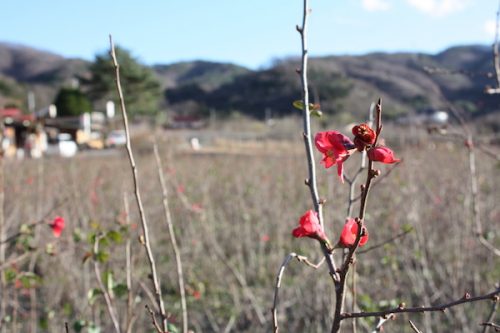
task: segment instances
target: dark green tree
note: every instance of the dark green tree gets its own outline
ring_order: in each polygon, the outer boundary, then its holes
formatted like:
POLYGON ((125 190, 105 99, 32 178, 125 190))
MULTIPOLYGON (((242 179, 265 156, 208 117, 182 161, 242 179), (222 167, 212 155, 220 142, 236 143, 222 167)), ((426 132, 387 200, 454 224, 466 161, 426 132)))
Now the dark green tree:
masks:
POLYGON ((78 116, 84 113, 92 111, 92 106, 90 101, 88 97, 78 89, 70 88, 61 88, 56 97, 54 103, 57 108, 57 112, 58 116, 78 116))
MULTIPOLYGON (((115 50, 120 69, 120 77, 127 110, 130 115, 153 115, 157 112, 161 96, 160 85, 151 69, 141 64, 131 55, 129 51, 117 46, 115 50)), ((93 63, 90 68, 91 74, 91 79, 84 83, 87 87, 90 98, 95 102, 112 99, 118 104, 118 97, 116 92, 114 67, 109 53, 105 52, 97 55, 93 63)))

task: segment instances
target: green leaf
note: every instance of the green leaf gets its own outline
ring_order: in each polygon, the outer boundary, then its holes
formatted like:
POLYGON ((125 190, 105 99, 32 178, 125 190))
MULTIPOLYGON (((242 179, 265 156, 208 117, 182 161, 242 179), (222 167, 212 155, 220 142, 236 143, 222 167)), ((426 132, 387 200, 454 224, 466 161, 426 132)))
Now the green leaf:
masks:
POLYGON ((87 298, 90 305, 93 305, 98 296, 102 295, 104 293, 98 288, 92 288, 94 289, 90 289, 87 294, 87 298))
POLYGON ((41 282, 41 278, 39 276, 32 272, 24 272, 19 278, 24 288, 28 289, 29 288, 35 287, 37 284, 41 282))
POLYGON ((7 283, 11 283, 12 282, 16 279, 17 275, 17 272, 14 270, 10 268, 9 268, 4 271, 4 276, 6 280, 7 283))
POLYGON ((81 332, 82 332, 83 328, 86 327, 87 323, 86 321, 82 320, 78 320, 73 323, 73 330, 78 333, 81 332))
MULTIPOLYGON (((316 103, 309 103, 308 105, 309 111, 311 114, 319 117, 322 115, 320 104, 316 103)), ((304 109, 304 104, 302 100, 297 100, 293 102, 293 106, 297 109, 301 111, 305 110, 304 109)))
POLYGON ((99 262, 103 263, 107 261, 108 261, 109 257, 109 253, 105 251, 98 251, 95 255, 95 260, 97 260, 99 262))
POLYGON ((120 243, 122 242, 122 236, 118 231, 112 230, 106 234, 106 238, 107 238, 114 242, 119 244, 120 243))
POLYGON ((88 326, 87 331, 89 333, 99 333, 101 332, 101 328, 100 327, 95 325, 96 324, 92 324, 88 326))
POLYGON ((168 323, 167 328, 168 332, 171 333, 179 333, 179 329, 174 325, 172 323, 168 323))
POLYGON ((114 285, 113 271, 105 271, 103 275, 103 278, 105 282, 108 292, 112 293, 114 285))
POLYGON ((116 296, 116 297, 120 298, 128 294, 128 288, 126 284, 118 284, 113 287, 113 291, 116 296))
POLYGON ((413 226, 410 224, 407 223, 402 226, 402 230, 405 232, 409 232, 413 231, 413 226))
POLYGON ((75 243, 77 243, 81 241, 84 237, 84 235, 80 228, 76 228, 73 233, 73 239, 75 243))
POLYGON ((302 100, 297 100, 293 102, 293 106, 297 109, 301 111, 303 111, 304 107, 304 104, 302 100))

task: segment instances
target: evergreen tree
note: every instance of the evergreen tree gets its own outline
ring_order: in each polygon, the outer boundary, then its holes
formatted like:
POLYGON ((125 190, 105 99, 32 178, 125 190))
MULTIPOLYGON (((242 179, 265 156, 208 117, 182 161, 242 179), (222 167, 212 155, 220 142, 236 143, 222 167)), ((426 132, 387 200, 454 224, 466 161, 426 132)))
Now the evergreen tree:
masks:
POLYGON ((90 101, 86 95, 82 93, 79 89, 69 88, 61 88, 56 97, 54 103, 56 105, 57 109, 58 116, 78 116, 84 113, 92 111, 92 106, 90 101))
MULTIPOLYGON (((120 77, 127 110, 130 115, 135 115, 139 114, 148 115, 154 115, 158 110, 161 95, 160 86, 151 69, 141 64, 126 50, 120 47, 115 47, 115 51, 120 68, 120 77)), ((118 97, 116 92, 115 73, 111 57, 108 52, 96 55, 95 62, 90 66, 91 75, 91 79, 86 82, 90 98, 95 102, 107 99, 113 99, 118 104, 118 97)))

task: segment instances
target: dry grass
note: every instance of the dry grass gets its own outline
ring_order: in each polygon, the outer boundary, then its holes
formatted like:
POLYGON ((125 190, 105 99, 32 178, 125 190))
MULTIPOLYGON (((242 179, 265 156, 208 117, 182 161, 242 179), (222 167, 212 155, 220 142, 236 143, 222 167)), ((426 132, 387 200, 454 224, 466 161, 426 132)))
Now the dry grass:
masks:
MULTIPOLYGON (((270 318, 275 274, 285 255, 291 250, 307 256, 313 261, 322 257, 313 241, 291 238, 291 231, 304 211, 309 208, 309 193, 303 184, 306 168, 300 135, 288 142, 216 140, 214 146, 189 153, 179 139, 169 137, 159 138, 166 176, 170 179, 172 212, 185 270, 191 328, 196 332, 269 332, 271 323, 270 318), (263 313, 266 324, 260 325, 258 314, 263 313)), ((374 188, 368 207, 367 224, 370 234, 369 245, 373 245, 399 233, 407 224, 415 230, 404 238, 358 257, 358 308, 372 310, 404 302, 409 305, 435 304, 460 297, 466 290, 473 295, 488 292, 500 278, 499 261, 476 242, 471 220, 467 170, 467 156, 461 142, 449 143, 431 140, 421 133, 419 139, 404 133, 392 141, 404 163, 374 188)), ((77 320, 93 322, 104 332, 110 331, 110 323, 101 296, 91 306, 88 299, 89 290, 97 287, 90 260, 81 262, 91 247, 87 240, 96 231, 123 230, 123 237, 133 239, 133 272, 134 312, 138 316, 133 332, 151 332, 150 319, 143 305, 153 303, 139 282, 150 288, 145 257, 138 239, 140 231, 134 227, 124 228, 123 192, 131 192, 130 172, 124 154, 106 156, 86 156, 68 160, 57 159, 6 162, 6 216, 9 234, 16 233, 22 224, 35 221, 60 200, 69 199, 56 213, 66 218, 67 228, 58 242, 53 238, 48 227, 40 227, 29 243, 33 251, 26 261, 18 263, 15 268, 21 271, 28 270, 29 257, 35 262, 33 271, 42 278, 35 288, 37 294, 36 313, 48 332, 62 331, 66 320, 72 325, 77 320), (56 254, 52 256, 43 253, 48 242, 54 244, 56 254)), ((291 266, 284 277, 279 310, 282 330, 286 332, 323 332, 331 325, 332 285, 325 267, 315 271, 297 264, 291 266)), ((152 240, 159 267, 167 310, 175 324, 180 314, 180 302, 177 292, 175 266, 169 244, 153 156, 149 149, 138 149, 138 162, 145 209, 153 229, 152 240)), ((484 303, 455 308, 444 314, 412 315, 412 321, 424 331, 448 331, 475 332, 488 313, 490 304, 484 303)), ((486 229, 495 234, 500 221, 498 165, 480 154, 478 161, 481 196, 481 211, 486 229)), ((325 211, 327 234, 335 240, 345 218, 347 185, 342 186, 332 170, 319 169, 320 195, 328 199, 325 211)), ((8 315, 17 307, 17 332, 28 332, 30 303, 27 291, 10 283, 3 294, 9 300, 8 315)), ((112 243, 106 249, 110 258, 100 266, 102 271, 112 272, 116 284, 125 282, 124 243, 112 243)), ((388 331, 411 332, 406 316, 400 316, 385 326, 388 331)), ((10 243, 7 252, 12 259, 27 250, 19 244, 10 243)), ((125 320, 126 298, 115 297, 121 321, 125 320)), ((131 198, 131 223, 138 223, 137 210, 131 198)), ((346 163, 348 172, 356 168, 357 161, 353 158, 346 163)), ((361 329, 374 326, 374 321, 360 321, 361 329)), ((13 323, 6 323, 7 331, 15 332, 13 323)), ((141 147, 148 147, 148 140, 143 140, 141 147)))

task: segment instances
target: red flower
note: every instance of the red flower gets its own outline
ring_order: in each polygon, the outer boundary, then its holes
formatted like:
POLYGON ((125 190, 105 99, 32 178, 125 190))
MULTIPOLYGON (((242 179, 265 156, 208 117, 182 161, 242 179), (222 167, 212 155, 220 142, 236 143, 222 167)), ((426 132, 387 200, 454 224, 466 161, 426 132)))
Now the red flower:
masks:
POLYGON ((355 137, 354 139, 354 143, 358 151, 363 151, 365 147, 374 144, 374 143, 376 139, 376 134, 374 130, 367 124, 363 123, 352 128, 352 132, 355 137))
MULTIPOLYGON (((339 241, 339 245, 343 247, 349 247, 354 245, 357 236, 358 228, 358 223, 353 218, 348 218, 343 228, 339 241)), ((365 234, 360 238, 359 246, 363 246, 368 240, 368 233, 365 227, 365 234)))
POLYGON ((56 216, 50 226, 55 237, 60 237, 60 236, 62 232, 65 227, 65 221, 62 217, 58 216, 56 216))
POLYGON ((368 156, 370 160, 377 162, 381 162, 386 164, 390 164, 398 162, 400 162, 400 159, 398 159, 394 158, 394 152, 390 149, 388 147, 378 146, 380 147, 375 147, 369 150, 368 152, 368 156))
POLYGON ((327 241, 327 238, 324 232, 322 227, 319 222, 317 215, 317 213, 309 209, 300 219, 299 223, 299 227, 295 228, 292 232, 292 235, 297 238, 302 237, 308 237, 327 241))
POLYGON ((323 155, 322 163, 327 169, 336 164, 338 173, 341 180, 343 183, 343 162, 350 156, 348 149, 354 148, 353 142, 347 137, 336 131, 329 131, 325 132, 320 132, 315 135, 315 144, 317 148, 323 155))

